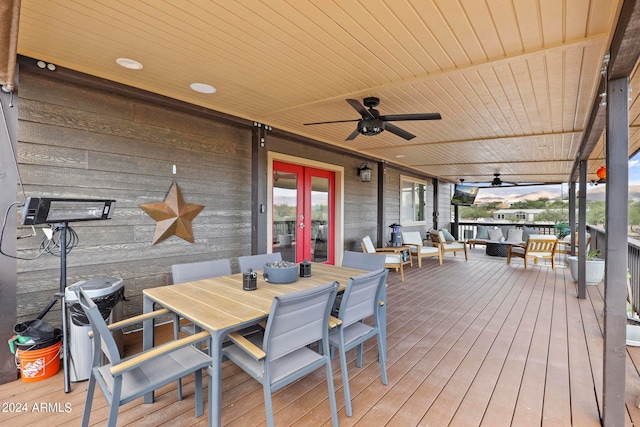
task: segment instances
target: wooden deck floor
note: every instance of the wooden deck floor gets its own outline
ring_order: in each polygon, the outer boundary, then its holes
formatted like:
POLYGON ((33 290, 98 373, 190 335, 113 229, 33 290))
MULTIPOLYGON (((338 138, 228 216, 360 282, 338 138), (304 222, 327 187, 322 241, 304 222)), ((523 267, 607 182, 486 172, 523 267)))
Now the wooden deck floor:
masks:
MULTIPOLYGON (((351 352, 349 371, 354 413, 351 418, 345 416, 339 362, 334 361, 334 380, 341 426, 542 426, 600 426, 601 417, 602 385, 603 285, 588 287, 588 299, 579 301, 568 269, 561 265, 554 270, 547 266, 533 266, 525 271, 521 260, 514 260, 511 266, 506 265, 505 259, 485 257, 479 247, 473 251, 469 261, 448 254, 442 267, 426 259, 422 268, 406 268, 406 282, 400 282, 398 273, 390 273, 388 292, 388 386, 381 384, 374 343, 366 347, 363 368, 355 368, 355 352, 351 352)), ((80 425, 87 383, 72 384, 72 392, 64 394, 61 374, 39 383, 14 382, 0 386, 0 425, 80 425), (9 404, 26 404, 27 413, 19 413, 9 404)), ((274 394, 275 425, 331 425, 324 372, 319 372, 274 394)), ((153 426, 206 426, 208 411, 200 419, 194 416, 193 378, 187 378, 184 401, 177 401, 174 384, 157 393, 156 403, 144 406, 139 399, 121 408, 118 425, 153 426)), ((264 425, 265 419, 261 386, 227 361, 223 368, 223 424, 230 426, 264 425)), ((635 405, 640 393, 640 348, 627 347, 627 425, 640 425, 640 411, 635 405)), ((106 418, 106 402, 97 390, 91 424, 102 425, 106 418)), ((140 344, 134 336, 128 336, 128 345, 132 348, 140 344)))

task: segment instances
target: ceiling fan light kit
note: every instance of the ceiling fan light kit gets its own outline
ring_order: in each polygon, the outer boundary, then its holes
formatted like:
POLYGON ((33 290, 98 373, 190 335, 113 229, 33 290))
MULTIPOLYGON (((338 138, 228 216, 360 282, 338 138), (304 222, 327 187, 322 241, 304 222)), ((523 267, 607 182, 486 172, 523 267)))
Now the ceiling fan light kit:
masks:
POLYGON ((416 136, 388 122, 395 121, 441 120, 441 115, 437 113, 401 114, 391 115, 380 115, 379 111, 375 109, 379 104, 380 100, 376 97, 367 97, 363 99, 363 103, 354 99, 345 99, 362 117, 359 119, 331 121, 321 122, 306 123, 303 125, 313 125, 337 123, 352 122, 358 122, 357 127, 344 141, 354 140, 360 134, 367 136, 372 136, 377 135, 386 130, 406 140, 411 140, 416 136))

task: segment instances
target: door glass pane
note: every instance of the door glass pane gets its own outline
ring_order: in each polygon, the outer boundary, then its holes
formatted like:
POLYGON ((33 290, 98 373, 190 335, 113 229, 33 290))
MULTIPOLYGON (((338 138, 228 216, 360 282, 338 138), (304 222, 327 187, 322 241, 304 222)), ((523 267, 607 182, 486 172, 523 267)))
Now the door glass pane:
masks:
POLYGON ((274 171, 273 194, 273 252, 281 252, 283 260, 296 262, 296 233, 297 229, 296 225, 297 205, 297 175, 293 173, 274 171))
POLYGON ((329 178, 311 177, 312 186, 311 193, 311 224, 312 228, 311 239, 311 261, 318 262, 326 262, 328 259, 329 232, 330 228, 329 219, 329 205, 328 201, 329 191, 329 178))

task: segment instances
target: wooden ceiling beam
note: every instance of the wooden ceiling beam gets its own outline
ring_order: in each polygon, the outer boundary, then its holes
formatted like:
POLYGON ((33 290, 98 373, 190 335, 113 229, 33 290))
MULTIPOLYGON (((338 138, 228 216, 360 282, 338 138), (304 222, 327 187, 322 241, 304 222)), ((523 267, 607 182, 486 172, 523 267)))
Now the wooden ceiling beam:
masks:
POLYGON ((594 100, 590 116, 579 151, 574 163, 570 177, 570 182, 578 179, 579 162, 588 159, 605 129, 606 119, 606 109, 602 105, 600 94, 605 93, 606 79, 616 79, 630 76, 640 56, 640 2, 633 0, 625 0, 622 7, 609 50, 609 58, 606 76, 602 75, 597 94, 594 100))

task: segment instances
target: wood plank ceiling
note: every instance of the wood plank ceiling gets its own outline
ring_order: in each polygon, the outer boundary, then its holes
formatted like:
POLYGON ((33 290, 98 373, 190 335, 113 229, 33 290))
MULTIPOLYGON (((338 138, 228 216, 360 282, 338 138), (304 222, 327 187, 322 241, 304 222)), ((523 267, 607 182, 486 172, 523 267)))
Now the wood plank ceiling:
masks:
MULTIPOLYGON (((505 182, 567 182, 597 90, 601 70, 620 11, 622 0, 282 0, 150 1, 100 0, 31 0, 22 2, 18 48, 20 54, 146 90, 360 152, 377 159, 403 165, 449 181, 489 182, 497 172, 505 182), (377 135, 344 140, 356 127, 356 122, 303 126, 307 122, 357 119, 361 116, 344 100, 369 96, 380 97, 379 114, 441 112, 442 121, 406 121, 393 123, 417 136, 409 142, 387 131, 377 135), (143 70, 129 70, 116 65, 115 58, 132 58, 144 64, 143 70), (199 94, 188 88, 192 82, 210 83, 218 90, 213 94, 199 94)), ((640 104, 636 103, 640 81, 632 79, 630 155, 640 148, 637 126, 640 104)), ((601 141, 592 153, 588 179, 593 179, 605 153, 601 141)))

